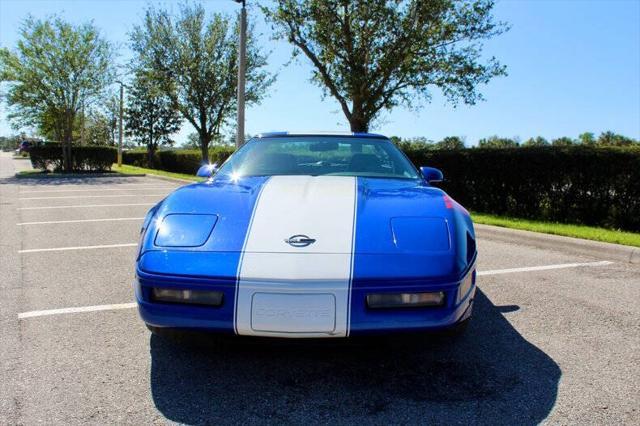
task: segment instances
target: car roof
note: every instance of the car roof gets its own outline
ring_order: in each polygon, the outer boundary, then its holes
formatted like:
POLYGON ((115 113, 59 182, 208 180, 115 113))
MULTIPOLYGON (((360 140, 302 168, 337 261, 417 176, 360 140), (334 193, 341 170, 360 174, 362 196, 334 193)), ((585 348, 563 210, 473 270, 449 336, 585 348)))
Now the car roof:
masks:
POLYGON ((384 139, 389 139, 385 136, 380 134, 359 132, 291 132, 282 131, 278 132, 272 132, 260 133, 254 137, 260 139, 272 138, 289 137, 312 136, 339 137, 354 137, 361 138, 384 139))

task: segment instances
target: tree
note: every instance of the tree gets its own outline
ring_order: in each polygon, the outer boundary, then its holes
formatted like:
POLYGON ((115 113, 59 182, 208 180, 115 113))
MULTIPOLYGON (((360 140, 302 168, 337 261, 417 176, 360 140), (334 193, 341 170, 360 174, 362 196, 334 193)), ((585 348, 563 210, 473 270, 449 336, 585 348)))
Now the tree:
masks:
POLYGON ((596 142, 597 146, 629 146, 634 144, 635 142, 634 140, 625 136, 615 133, 611 131, 601 132, 596 142))
POLYGON ((465 145, 463 139, 457 136, 448 136, 443 139, 435 144, 434 148, 444 150, 457 150, 464 149, 465 145))
POLYGON ((368 132, 373 120, 384 110, 390 110, 399 105, 416 108, 418 100, 430 100, 432 88, 438 88, 454 105, 461 101, 471 105, 483 98, 476 88, 496 76, 506 75, 505 69, 494 57, 485 61, 481 56, 482 41, 502 33, 506 28, 505 24, 495 22, 491 13, 494 6, 494 0, 466 0, 462 1, 442 0, 361 0, 357 1, 337 0, 276 0, 273 7, 261 7, 274 28, 276 37, 287 40, 294 45, 294 55, 302 53, 309 59, 314 68, 312 79, 327 94, 336 99, 354 132, 368 132))
POLYGON ((186 149, 198 149, 200 145, 199 140, 199 134, 197 133, 192 132, 187 136, 187 140, 183 143, 182 147, 186 149))
POLYGON ((89 145, 110 145, 112 141, 111 134, 111 130, 108 116, 99 110, 91 113, 86 117, 85 124, 85 142, 89 145))
MULTIPOLYGON (((173 18, 165 10, 147 9, 143 25, 134 27, 131 37, 131 48, 137 55, 137 61, 158 74, 162 81, 162 89, 174 101, 183 117, 192 124, 198 133, 203 162, 208 160, 208 148, 212 139, 219 134, 221 128, 236 110, 238 28, 231 25, 228 18, 220 14, 215 14, 207 21, 204 8, 200 5, 191 6, 183 3, 178 18, 173 18)), ((245 98, 247 105, 259 103, 274 79, 263 69, 267 65, 266 58, 256 44, 251 29, 248 33, 247 52, 246 90, 245 98)))
POLYGON ((0 49, 0 80, 9 83, 6 99, 10 109, 10 119, 18 126, 26 125, 48 130, 62 142, 64 169, 69 172, 72 166, 71 157, 71 148, 76 117, 81 108, 100 98, 105 88, 110 82, 113 76, 111 61, 113 54, 111 45, 101 37, 96 27, 92 24, 72 25, 57 17, 40 20, 30 17, 23 22, 16 50, 0 49))
POLYGON ((106 101, 103 106, 104 110, 104 115, 106 119, 109 135, 109 145, 113 146, 117 146, 117 140, 119 129, 119 123, 120 105, 119 96, 112 93, 108 96, 106 101))
POLYGON ((524 147, 532 147, 547 146, 550 144, 549 143, 544 137, 538 136, 534 138, 533 137, 525 141, 523 144, 524 147))
POLYGON ((519 143, 517 139, 506 138, 502 138, 497 136, 492 136, 490 137, 481 139, 477 145, 481 148, 515 148, 519 146, 519 143))
POLYGON ((566 137, 555 138, 557 139, 552 140, 552 145, 555 146, 573 146, 575 141, 571 138, 564 136, 566 137))
POLYGON ((594 133, 590 132, 584 132, 578 136, 579 141, 584 145, 595 145, 596 141, 594 133))
POLYGON ((172 144, 169 136, 180 129, 182 120, 172 96, 167 95, 163 90, 159 81, 152 71, 145 70, 138 70, 127 96, 126 123, 127 134, 134 137, 139 144, 147 146, 147 163, 152 169, 155 165, 155 154, 159 146, 172 144))

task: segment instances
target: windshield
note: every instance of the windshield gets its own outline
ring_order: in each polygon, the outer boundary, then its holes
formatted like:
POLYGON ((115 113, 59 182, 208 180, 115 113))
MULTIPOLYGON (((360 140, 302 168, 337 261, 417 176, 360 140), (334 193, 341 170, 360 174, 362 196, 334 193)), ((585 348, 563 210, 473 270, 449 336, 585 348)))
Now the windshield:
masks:
POLYGON ((277 138, 252 139, 236 152, 221 168, 218 172, 236 177, 247 176, 294 175, 326 175, 418 179, 418 174, 414 166, 388 139, 322 136, 307 136, 295 137, 289 136, 277 138))

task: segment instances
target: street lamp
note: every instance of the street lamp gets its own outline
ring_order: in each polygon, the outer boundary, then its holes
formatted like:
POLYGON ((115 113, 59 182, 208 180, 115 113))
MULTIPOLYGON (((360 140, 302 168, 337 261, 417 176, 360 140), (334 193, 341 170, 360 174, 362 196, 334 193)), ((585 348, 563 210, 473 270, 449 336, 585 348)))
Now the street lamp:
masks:
POLYGON ((245 0, 233 0, 236 2, 242 4, 240 16, 238 63, 238 72, 237 103, 237 125, 236 146, 239 147, 244 144, 245 110, 245 80, 246 58, 246 36, 247 28, 246 5, 245 0))
POLYGON ((124 98, 124 90, 125 84, 119 80, 115 82, 120 85, 119 114, 119 138, 117 158, 117 164, 119 168, 122 167, 122 160, 123 138, 123 112, 124 106, 123 108, 124 98))

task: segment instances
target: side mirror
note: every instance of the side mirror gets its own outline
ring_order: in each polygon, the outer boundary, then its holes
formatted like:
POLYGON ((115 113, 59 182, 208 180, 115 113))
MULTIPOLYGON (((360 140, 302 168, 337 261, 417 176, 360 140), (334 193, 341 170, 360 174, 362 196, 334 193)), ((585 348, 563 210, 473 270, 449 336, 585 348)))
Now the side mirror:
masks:
POLYGON ((419 167, 425 181, 431 184, 431 183, 442 182, 444 178, 442 171, 436 168, 428 167, 419 167))
POLYGON ((198 177, 209 178, 214 174, 217 172, 217 165, 215 164, 207 164, 202 166, 198 169, 196 176, 197 175, 198 177))

